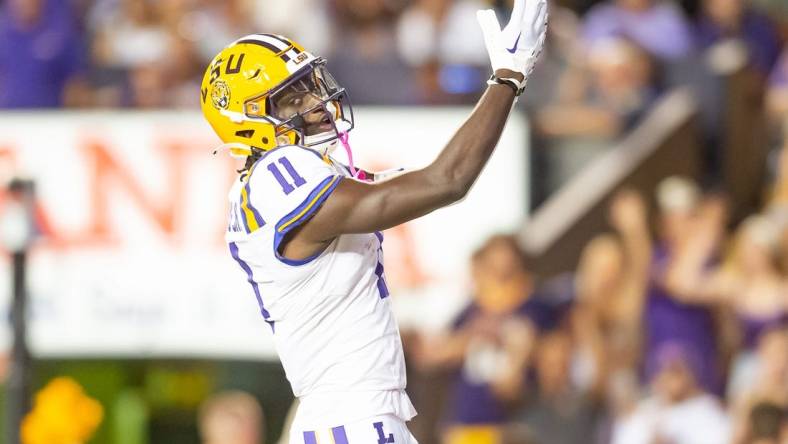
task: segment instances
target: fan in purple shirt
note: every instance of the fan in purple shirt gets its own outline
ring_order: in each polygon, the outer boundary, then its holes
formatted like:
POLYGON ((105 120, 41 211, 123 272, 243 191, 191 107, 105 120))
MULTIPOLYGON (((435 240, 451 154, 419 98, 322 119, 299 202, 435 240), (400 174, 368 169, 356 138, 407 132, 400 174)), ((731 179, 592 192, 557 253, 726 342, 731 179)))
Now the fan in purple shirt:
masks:
POLYGON ((38 108, 57 107, 62 105, 64 93, 69 83, 75 80, 85 67, 84 54, 81 37, 73 18, 69 4, 64 0, 9 0, 0 4, 0 108, 38 108))
POLYGON ((655 57, 662 60, 675 60, 689 55, 693 47, 690 27, 682 13, 672 2, 651 0, 608 0, 593 7, 586 16, 582 32, 583 40, 589 44, 612 37, 623 37, 634 42, 655 57))
POLYGON ((462 427, 469 425, 497 427, 506 421, 506 405, 521 396, 530 354, 538 331, 553 328, 566 306, 535 294, 532 289, 532 279, 526 268, 525 258, 513 236, 494 236, 473 256, 472 271, 475 288, 474 299, 458 317, 447 335, 441 338, 422 338, 419 356, 414 356, 421 366, 445 368, 454 371, 449 396, 449 403, 445 420, 455 433, 463 433, 462 427))
POLYGON ((692 182, 678 178, 670 178, 663 181, 658 188, 657 197, 661 211, 661 239, 654 253, 644 314, 644 325, 646 332, 644 347, 644 368, 647 380, 651 378, 657 370, 657 351, 666 343, 676 343, 696 351, 698 383, 706 389, 716 393, 720 393, 722 380, 718 368, 718 350, 716 340, 716 330, 711 308, 701 301, 695 301, 671 289, 669 276, 675 264, 692 256, 708 265, 713 259, 719 240, 717 233, 722 231, 724 224, 724 213, 719 202, 707 201, 704 208, 698 203, 699 192, 692 182))
POLYGON ((704 0, 702 14, 696 26, 696 39, 700 49, 705 49, 727 38, 740 38, 747 47, 752 66, 765 76, 772 70, 779 55, 780 49, 780 38, 773 22, 766 16, 747 6, 743 0, 704 0))

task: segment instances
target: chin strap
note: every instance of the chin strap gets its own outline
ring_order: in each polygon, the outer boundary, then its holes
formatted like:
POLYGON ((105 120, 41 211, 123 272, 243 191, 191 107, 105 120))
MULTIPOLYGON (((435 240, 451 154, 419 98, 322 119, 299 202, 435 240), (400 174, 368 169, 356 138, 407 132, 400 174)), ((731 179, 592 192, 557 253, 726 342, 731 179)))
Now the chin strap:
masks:
POLYGON ((217 154, 221 151, 229 151, 230 155, 235 158, 241 159, 245 159, 246 157, 254 154, 252 147, 248 145, 240 143, 226 143, 219 146, 213 151, 213 155, 217 154))
POLYGON ((347 132, 338 132, 338 138, 345 150, 347 154, 349 165, 350 172, 352 177, 361 180, 366 180, 366 173, 362 170, 357 170, 354 165, 352 150, 348 142, 349 136, 347 132))

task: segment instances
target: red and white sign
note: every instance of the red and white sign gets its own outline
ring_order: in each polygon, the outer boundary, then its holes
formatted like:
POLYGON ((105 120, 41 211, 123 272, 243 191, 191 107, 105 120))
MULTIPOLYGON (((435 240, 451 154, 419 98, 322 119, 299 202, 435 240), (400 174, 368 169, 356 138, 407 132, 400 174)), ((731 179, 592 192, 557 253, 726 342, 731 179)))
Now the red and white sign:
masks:
MULTIPOLYGON (((47 356, 103 355, 124 356, 188 356, 268 359, 274 356, 270 330, 260 317, 257 304, 243 273, 229 256, 223 237, 227 213, 226 194, 239 166, 237 160, 210 154, 219 142, 198 113, 185 112, 82 112, 0 113, 0 179, 4 182, 14 175, 24 175, 35 180, 40 227, 45 235, 35 246, 30 257, 30 343, 35 354, 47 356)), ((516 228, 526 214, 526 127, 512 118, 490 163, 465 201, 385 233, 386 273, 402 325, 435 327, 447 321, 465 299, 466 265, 470 252, 492 233, 516 228)), ((357 125, 350 138, 357 164, 371 170, 423 166, 433 159, 470 111, 466 109, 399 109, 361 108, 356 111, 357 125)), ((7 313, 10 297, 10 262, 5 254, 0 265, 0 308, 7 313)), ((0 350, 10 347, 10 331, 0 328, 0 350)))

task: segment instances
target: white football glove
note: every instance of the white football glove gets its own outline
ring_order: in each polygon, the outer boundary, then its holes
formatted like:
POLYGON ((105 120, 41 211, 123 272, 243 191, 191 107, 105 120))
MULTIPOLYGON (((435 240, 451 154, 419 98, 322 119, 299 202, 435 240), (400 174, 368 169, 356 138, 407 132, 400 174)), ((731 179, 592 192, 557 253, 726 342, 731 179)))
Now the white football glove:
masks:
POLYGON ((513 11, 509 22, 502 31, 494 10, 490 9, 477 11, 477 18, 484 36, 486 48, 488 52, 493 70, 506 69, 521 73, 527 78, 531 72, 543 47, 546 35, 547 25, 547 0, 514 0, 513 11))

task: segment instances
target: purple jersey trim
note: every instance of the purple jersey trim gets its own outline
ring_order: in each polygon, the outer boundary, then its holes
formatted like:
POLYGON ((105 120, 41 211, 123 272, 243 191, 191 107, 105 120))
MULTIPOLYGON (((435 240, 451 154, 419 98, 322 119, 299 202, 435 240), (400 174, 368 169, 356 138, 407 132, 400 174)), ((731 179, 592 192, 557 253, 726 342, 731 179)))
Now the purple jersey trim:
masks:
POLYGON ((389 291, 386 284, 383 276, 384 268, 382 263, 378 262, 374 273, 378 276, 377 285, 380 294, 380 298, 383 299, 389 296, 389 291))
POLYGON ((274 254, 276 258, 287 265, 296 266, 304 265, 310 262, 322 254, 324 250, 318 251, 313 255, 306 258, 297 260, 284 257, 279 252, 279 247, 286 234, 293 229, 309 219, 321 207, 324 202, 333 192, 342 180, 343 176, 329 176, 316 186, 303 202, 292 211, 280 219, 275 228, 275 235, 273 244, 274 254), (307 207, 310 209, 294 222, 289 224, 284 230, 280 231, 280 227, 297 215, 307 207), (334 181, 329 188, 323 191, 324 187, 329 184, 333 179, 334 181), (318 197, 322 190, 323 194, 318 197))
POLYGON ((374 233, 377 238, 379 242, 379 246, 378 251, 379 257, 375 272, 378 278, 377 283, 377 287, 379 291, 380 298, 383 299, 389 296, 389 291, 383 275, 384 273, 384 267, 382 261, 382 245, 384 238, 383 234, 379 231, 375 231, 374 233))
MULTIPOLYGON (((269 312, 265 308, 261 296, 257 282, 253 278, 252 269, 240 258, 238 248, 235 242, 230 242, 229 247, 231 255, 245 272, 246 272, 248 281, 251 285, 261 310, 264 319, 268 320, 270 316, 269 312)), ((273 323, 272 328, 273 330, 273 323)))

